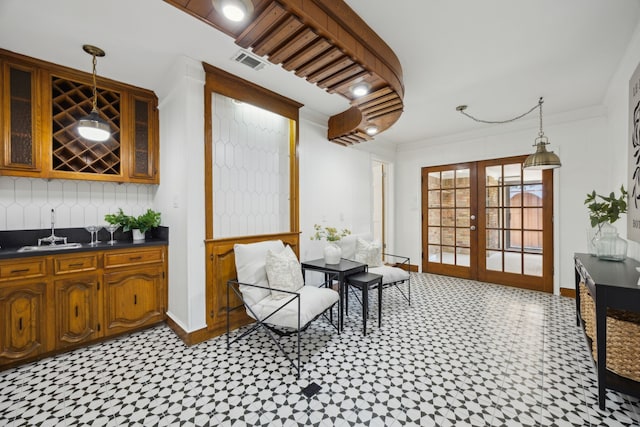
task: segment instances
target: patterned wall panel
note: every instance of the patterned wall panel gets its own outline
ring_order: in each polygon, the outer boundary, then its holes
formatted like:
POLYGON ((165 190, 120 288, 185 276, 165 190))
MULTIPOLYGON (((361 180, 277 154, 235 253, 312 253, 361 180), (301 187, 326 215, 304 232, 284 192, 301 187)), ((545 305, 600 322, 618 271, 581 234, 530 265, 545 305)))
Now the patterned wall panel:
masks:
POLYGON ((289 231, 289 120, 271 112, 243 103, 239 103, 220 94, 213 94, 213 109, 212 127, 213 131, 213 171, 214 237, 219 238, 235 236, 269 234, 289 231))
POLYGON ((67 180, 51 180, 9 177, 0 177, 0 230, 11 230, 49 228, 51 221, 51 208, 55 209, 55 228, 82 227, 89 225, 104 225, 104 214, 114 212, 120 207, 128 214, 137 215, 152 207, 156 186, 137 184, 128 184, 67 180))

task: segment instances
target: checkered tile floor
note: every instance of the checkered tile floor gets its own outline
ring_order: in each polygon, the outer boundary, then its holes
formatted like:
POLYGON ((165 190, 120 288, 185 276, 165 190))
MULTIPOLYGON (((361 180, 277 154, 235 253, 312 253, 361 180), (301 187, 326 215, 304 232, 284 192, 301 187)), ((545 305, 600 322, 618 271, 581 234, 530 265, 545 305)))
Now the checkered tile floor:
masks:
POLYGON ((361 335, 361 319, 354 303, 341 336, 319 318, 303 336, 303 372, 300 380, 262 332, 227 352, 224 339, 220 338, 187 348, 166 325, 8 370, 0 372, 0 425, 91 426, 220 425, 425 426, 640 426, 640 400, 608 391, 607 411, 598 410, 595 371, 583 337, 575 323, 574 300, 502 286, 418 273, 412 275, 412 304, 410 308, 396 289, 385 290, 382 328, 376 322, 377 296, 371 296, 371 317, 366 338, 361 335), (321 390, 309 399, 300 392, 311 382, 319 383, 321 390))

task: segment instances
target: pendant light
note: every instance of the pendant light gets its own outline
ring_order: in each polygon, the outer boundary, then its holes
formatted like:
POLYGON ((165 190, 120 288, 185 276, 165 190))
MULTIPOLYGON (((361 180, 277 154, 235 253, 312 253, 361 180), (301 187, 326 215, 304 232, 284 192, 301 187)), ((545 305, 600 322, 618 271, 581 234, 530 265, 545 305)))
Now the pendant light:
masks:
POLYGON ((536 105, 526 112, 511 119, 500 121, 491 121, 479 119, 470 115, 465 111, 468 105, 461 105, 455 108, 457 111, 477 122, 491 124, 501 124, 515 121, 531 113, 536 109, 539 109, 539 118, 540 128, 538 136, 535 140, 534 147, 536 147, 536 152, 528 156, 523 164, 523 169, 527 169, 540 170, 557 168, 561 166, 560 158, 552 151, 547 151, 545 146, 549 144, 548 139, 544 134, 542 120, 542 110, 543 98, 540 97, 537 105, 536 105))
POLYGON ((78 121, 77 128, 80 136, 88 140, 98 142, 103 142, 109 139, 111 135, 111 129, 108 123, 100 117, 97 107, 96 62, 97 64, 97 57, 105 57, 105 52, 101 49, 91 45, 83 45, 83 50, 92 56, 93 72, 92 71, 93 85, 93 91, 92 110, 89 115, 82 118, 78 121))
POLYGON ((548 139, 544 134, 542 120, 542 107, 543 99, 540 97, 539 104, 540 130, 538 136, 535 140, 534 145, 536 148, 536 152, 528 156, 523 165, 523 169, 541 170, 557 168, 561 166, 560 158, 552 151, 547 151, 545 146, 549 144, 548 139))

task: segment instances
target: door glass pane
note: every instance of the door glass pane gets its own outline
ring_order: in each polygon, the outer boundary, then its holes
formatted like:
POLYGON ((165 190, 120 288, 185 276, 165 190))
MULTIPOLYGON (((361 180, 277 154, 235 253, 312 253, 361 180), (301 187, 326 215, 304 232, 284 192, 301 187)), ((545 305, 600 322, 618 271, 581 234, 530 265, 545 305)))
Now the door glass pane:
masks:
POLYGON ((466 209, 456 209, 456 225, 460 227, 466 227, 470 226, 470 218, 469 209, 464 208, 466 209))
POLYGON ((504 206, 509 207, 518 207, 522 206, 522 191, 521 186, 517 185, 518 186, 505 186, 505 199, 504 206))
POLYGON ((502 181, 502 167, 498 165, 499 166, 490 166, 485 168, 486 182, 486 186, 494 186, 499 185, 502 181))
POLYGON ((440 172, 430 172, 428 175, 428 189, 440 189, 440 172))
POLYGON ((432 190, 428 191, 428 206, 429 208, 434 207, 440 207, 441 203, 440 202, 440 191, 438 190, 432 190))
POLYGON ((524 254, 524 274, 529 275, 542 277, 542 260, 543 256, 536 254, 524 254))
POLYGON ((443 190, 442 193, 442 206, 445 207, 454 207, 455 205, 455 190, 443 190))
POLYGON ((441 237, 440 228, 438 227, 429 227, 428 232, 428 243, 431 244, 440 244, 441 242, 441 237))
POLYGON ((451 227, 444 228, 443 226, 441 233, 443 235, 441 236, 443 245, 454 246, 455 244, 455 228, 451 227))
POLYGON ((469 247, 470 245, 470 229, 468 228, 457 228, 456 231, 457 235, 456 236, 456 245, 458 246, 469 247))
POLYGON ((486 251, 486 255, 485 264, 487 270, 498 271, 502 271, 502 252, 498 251, 486 251))
POLYGON ((517 252, 504 252, 504 272, 519 274, 523 273, 522 272, 522 262, 521 253, 517 252))
POLYGON ((522 230, 512 230, 508 229, 504 231, 505 235, 505 243, 506 249, 513 249, 520 250, 522 247, 522 230))
POLYGON ((525 231, 523 236, 524 240, 524 249, 531 251, 541 251, 543 246, 542 245, 543 234, 542 231, 525 231))
POLYGON ((440 261, 444 264, 453 264, 455 263, 454 248, 452 247, 442 247, 442 261, 440 261))
POLYGON ((486 228, 502 228, 501 214, 502 210, 498 208, 486 208, 486 228))
POLYGON ((502 187, 487 187, 486 190, 486 207, 501 207, 501 199, 502 187))
POLYGON ((441 174, 442 181, 441 182, 441 187, 444 188, 454 188, 454 172, 456 171, 450 170, 448 171, 443 171, 441 174))
POLYGON ((486 245, 487 249, 502 249, 502 230, 486 230, 486 245))
POLYGON ((441 250, 440 246, 434 245, 429 245, 428 248, 428 261, 431 262, 436 262, 440 263, 441 261, 441 250))
POLYGON ((470 207, 470 194, 471 194, 469 189, 457 189, 456 192, 456 207, 470 207))
POLYGON ((523 225, 525 229, 542 230, 543 224, 543 212, 542 208, 522 208, 523 216, 523 225))
POLYGON ((441 214, 440 209, 435 208, 433 209, 429 209, 428 216, 428 225, 431 226, 436 226, 440 225, 440 216, 441 214))
POLYGON ((456 187, 459 188, 469 187, 470 185, 470 173, 469 169, 461 169, 456 171, 456 187))
POLYGON ((528 185, 524 187, 523 194, 523 206, 531 207, 542 206, 542 196, 543 198, 542 189, 542 184, 535 184, 533 185, 528 185))
POLYGON ((520 184, 521 175, 522 169, 522 163, 517 163, 515 164, 510 164, 504 165, 504 174, 503 178, 504 183, 520 184))
POLYGON ((443 226, 455 226, 455 209, 442 209, 442 217, 441 221, 443 226))
POLYGON ((470 249, 468 248, 456 248, 456 265, 460 266, 469 267, 470 265, 470 249))
POLYGON ((541 183, 542 181, 542 170, 538 170, 526 169, 523 172, 523 184, 537 183, 541 183))
POLYGON ((507 228, 514 229, 518 229, 522 228, 522 209, 518 208, 509 208, 505 209, 507 228))

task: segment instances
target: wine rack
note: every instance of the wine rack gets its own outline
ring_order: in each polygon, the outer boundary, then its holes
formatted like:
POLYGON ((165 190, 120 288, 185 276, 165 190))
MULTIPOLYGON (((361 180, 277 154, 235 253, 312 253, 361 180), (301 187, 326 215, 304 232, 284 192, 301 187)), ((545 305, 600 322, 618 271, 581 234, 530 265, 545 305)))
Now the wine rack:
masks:
POLYGON ((91 112, 93 94, 91 85, 76 82, 53 75, 51 79, 52 95, 52 169, 58 171, 64 171, 111 175, 120 175, 121 171, 120 116, 120 94, 115 91, 98 88, 98 100, 97 105, 100 116, 111 125, 112 135, 108 140, 102 143, 98 143, 86 140, 77 133, 76 126, 78 121, 91 112))

